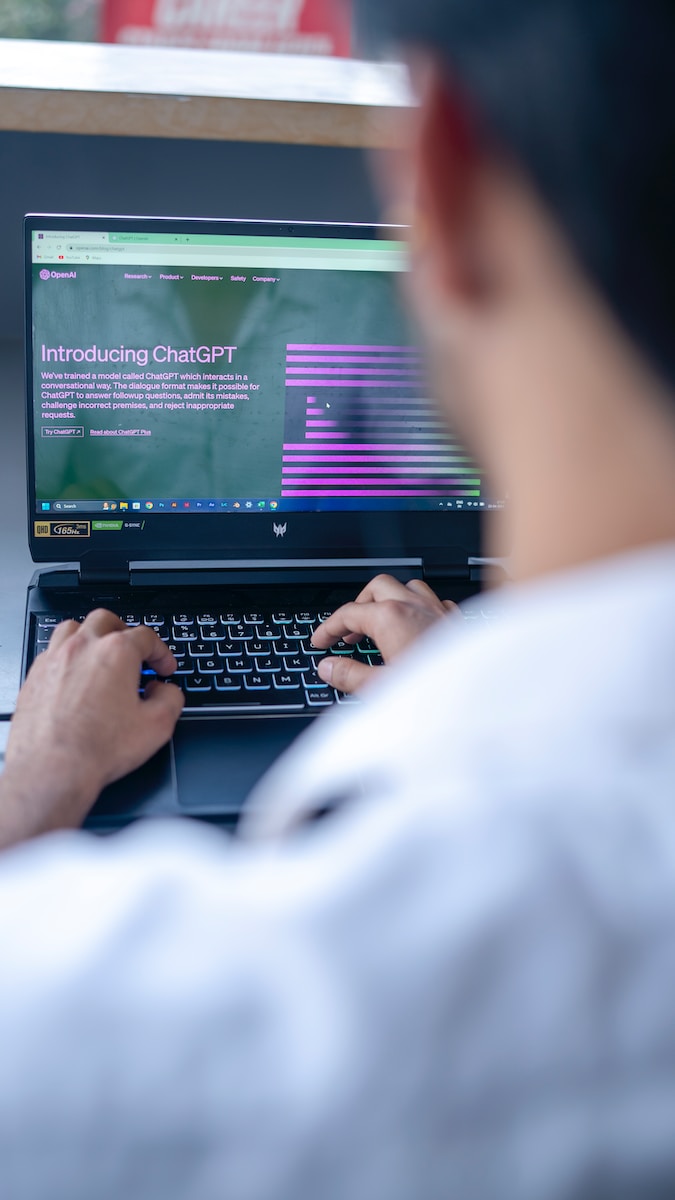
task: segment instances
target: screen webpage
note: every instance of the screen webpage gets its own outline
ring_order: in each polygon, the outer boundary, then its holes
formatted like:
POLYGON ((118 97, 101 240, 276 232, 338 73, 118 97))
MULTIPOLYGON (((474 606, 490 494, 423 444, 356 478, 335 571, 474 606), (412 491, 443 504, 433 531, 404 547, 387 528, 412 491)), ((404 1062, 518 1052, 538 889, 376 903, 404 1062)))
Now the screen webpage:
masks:
POLYGON ((429 398, 420 352, 414 345, 397 301, 396 276, 407 268, 402 242, 320 238, 95 231, 41 230, 32 232, 33 393, 36 511, 46 513, 131 511, 249 513, 253 511, 494 507, 485 495, 481 473, 448 431, 429 398))

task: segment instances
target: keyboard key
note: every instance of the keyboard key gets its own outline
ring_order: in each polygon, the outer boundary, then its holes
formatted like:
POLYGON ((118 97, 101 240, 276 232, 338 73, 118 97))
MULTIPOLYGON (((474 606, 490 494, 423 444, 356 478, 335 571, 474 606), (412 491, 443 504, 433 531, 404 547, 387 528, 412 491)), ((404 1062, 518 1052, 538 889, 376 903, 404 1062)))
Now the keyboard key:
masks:
POLYGON ((243 619, 243 623, 247 625, 257 625, 263 622, 265 618, 263 614, 259 612, 252 612, 244 615, 243 619))
POLYGON ((288 641, 284 637, 272 643, 271 652, 280 657, 287 655, 293 655, 301 648, 296 641, 288 641))
POLYGON ((200 659, 198 664, 199 670, 203 675, 213 675, 224 674, 225 668, 223 663, 214 659, 204 659, 200 659))
POLYGON ((314 646, 310 640, 305 640, 302 644, 301 648, 303 652, 315 658, 324 656, 329 653, 327 649, 320 649, 314 646))
POLYGON ((341 655, 353 655, 356 651, 356 646, 348 643, 341 639, 331 647, 331 653, 341 655))
POLYGON ((264 623, 258 627, 258 635, 261 640, 276 640, 281 638, 281 632, 278 627, 271 624, 266 624, 264 623))
POLYGON ((302 673, 306 671, 310 665, 309 661, 305 655, 297 655, 292 657, 290 656, 283 658, 284 671, 290 673, 302 673))
POLYGON ((143 623, 148 626, 155 628, 163 626, 165 623, 164 616, 159 613, 149 613, 143 619, 143 623))
POLYGON ((215 645, 216 652, 220 657, 238 656, 240 655, 242 648, 241 642, 235 642, 229 639, 216 642, 215 645))
POLYGON ((215 642, 227 639, 227 632, 222 626, 217 625, 215 626, 200 626, 200 632, 202 640, 207 641, 215 642))
POLYGON ((211 626, 219 624, 219 620, 217 615, 210 613, 205 613, 203 614, 197 614, 196 620, 199 626, 211 626))
POLYGON ((312 669, 316 672, 318 670, 318 666, 322 659, 322 655, 313 654, 309 656, 310 669, 312 669))
POLYGON ((284 625, 293 623, 294 619, 294 613, 286 610, 279 610, 272 614, 272 623, 279 625, 284 625))
POLYGON ((62 622, 63 618, 59 616, 49 615, 40 615, 37 619, 37 625, 39 629, 48 628, 53 628, 62 622))
POLYGON ((194 625, 194 619, 189 613, 178 613, 172 617, 173 624, 190 625, 194 625))
POLYGON ((186 658, 180 658, 176 657, 177 664, 177 668, 174 674, 179 676, 192 675, 195 671, 195 663, 186 658))
POLYGON ((211 656, 214 652, 213 645, 202 641, 197 641, 195 640, 188 643, 187 649, 190 656, 195 657, 211 656))
POLYGON ((296 685, 292 687, 280 686, 277 679, 274 677, 272 692, 270 698, 272 703, 292 704, 305 707, 305 693, 303 688, 296 685))
POLYGON ((258 673, 277 673, 279 668, 279 663, 277 659, 270 657, 258 657, 254 659, 254 670, 258 673))
POLYGON ((313 689, 307 690, 306 695, 308 705, 312 707, 322 707, 330 705, 334 702, 335 696, 335 692, 331 689, 325 687, 321 689, 313 689))
POLYGON ((42 644, 46 647, 53 633, 55 626, 51 627, 43 628, 38 628, 36 637, 36 641, 38 645, 42 644))
POLYGON ((308 631, 306 627, 295 624, 291 624, 283 626, 283 631, 285 639, 303 639, 307 637, 308 631))
POLYGON ((316 621, 316 614, 306 611, 302 611, 295 614, 295 625, 308 624, 313 625, 316 621))
POLYGON ((142 619, 140 615, 132 613, 124 613, 120 614, 120 618, 127 626, 132 627, 140 625, 142 621, 142 619))
POLYGON ((341 705, 344 704, 359 703, 359 699, 357 695, 354 694, 344 693, 337 691, 336 696, 337 703, 341 705))
POLYGON ((246 660, 243 658, 228 658, 225 660, 226 664, 226 669, 229 673, 242 675, 250 673, 251 669, 251 662, 246 660))
POLYGON ((244 688, 248 691, 270 691, 272 686, 270 677, 262 674, 255 673, 250 675, 244 675, 243 680, 244 688))
POLYGON ((296 710, 301 711, 304 707, 303 699, 297 700, 294 696, 261 692, 245 692, 242 688, 239 692, 215 690, 207 695, 196 694, 187 697, 186 709, 196 711, 205 706, 216 706, 220 709, 259 713, 296 710))
POLYGON ((197 692, 206 693, 212 691, 212 680, 207 676, 195 675, 186 677, 184 681, 184 687, 187 692, 197 692))
POLYGON ((242 619, 241 614, 234 611, 220 612, 220 621, 222 625, 227 626, 241 624, 242 619))
POLYGON ((243 690, 241 686, 241 678, 224 673, 214 677, 214 681, 216 690, 222 692, 236 693, 243 696, 243 690))
POLYGON ((247 655, 254 657, 262 655, 265 656, 271 652, 271 646, 268 642, 258 639, 246 642, 244 648, 247 655))
POLYGON ((307 689, 325 689, 327 684, 317 676, 310 672, 302 674, 302 678, 303 686, 307 689))
POLYGON ((246 640, 253 639, 255 635, 255 630, 249 625, 242 624, 230 625, 228 629, 229 637, 234 640, 246 640))
MULTIPOLYGON (((273 676, 273 685, 275 689, 282 691, 289 691, 291 690, 301 692, 299 685, 298 676, 290 673, 278 673, 273 676)), ((303 697, 304 700, 304 692, 303 697)))
POLYGON ((359 659, 369 666, 376 667, 385 666, 384 661, 379 651, 366 655, 358 655, 359 659))
POLYGON ((182 640, 183 641, 191 641, 196 640, 198 635, 193 625, 174 623, 172 630, 172 637, 174 641, 182 640))

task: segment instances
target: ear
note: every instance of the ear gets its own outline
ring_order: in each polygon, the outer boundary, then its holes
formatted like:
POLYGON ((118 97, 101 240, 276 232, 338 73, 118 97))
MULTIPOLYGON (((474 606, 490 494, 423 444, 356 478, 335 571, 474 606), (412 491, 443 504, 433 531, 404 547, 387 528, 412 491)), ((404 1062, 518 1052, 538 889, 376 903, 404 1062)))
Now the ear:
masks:
POLYGON ((447 297, 461 303, 476 299, 484 291, 485 277, 481 265, 479 229, 479 197, 483 148, 476 124, 461 92, 448 81, 447 70, 437 63, 427 61, 417 81, 420 94, 420 107, 409 165, 416 189, 413 204, 411 247, 417 268, 423 267, 425 259, 431 256, 435 278, 447 297))

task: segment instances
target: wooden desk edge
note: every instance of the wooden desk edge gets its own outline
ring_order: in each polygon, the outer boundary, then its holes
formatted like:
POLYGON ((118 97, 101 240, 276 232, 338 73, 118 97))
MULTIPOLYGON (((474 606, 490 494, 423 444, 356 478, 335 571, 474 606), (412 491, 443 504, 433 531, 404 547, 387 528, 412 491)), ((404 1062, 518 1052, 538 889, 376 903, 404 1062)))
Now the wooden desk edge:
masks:
POLYGON ((296 144, 340 147, 381 149, 394 147, 401 109, 311 102, 227 97, 177 96, 68 91, 0 87, 0 130, 8 131, 132 137, 175 138, 296 144))
POLYGON ((401 66, 350 60, 165 48, 11 40, 0 39, 0 129, 7 131, 65 133, 88 135, 187 138, 375 148, 390 146, 401 115, 410 101, 405 73, 401 66))

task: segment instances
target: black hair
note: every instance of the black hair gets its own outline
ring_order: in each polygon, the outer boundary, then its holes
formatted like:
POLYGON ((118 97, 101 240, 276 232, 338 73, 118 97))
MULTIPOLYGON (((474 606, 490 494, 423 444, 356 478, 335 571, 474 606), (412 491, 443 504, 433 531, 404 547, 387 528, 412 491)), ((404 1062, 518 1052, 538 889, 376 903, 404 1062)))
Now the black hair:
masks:
POLYGON ((675 385, 675 0, 360 0, 359 20, 363 37, 372 46, 375 41, 433 48, 447 62, 449 74, 488 136, 511 156, 529 176, 584 266, 639 346, 675 385))

